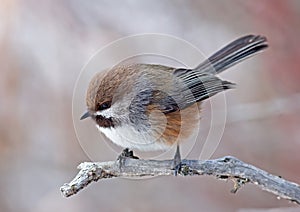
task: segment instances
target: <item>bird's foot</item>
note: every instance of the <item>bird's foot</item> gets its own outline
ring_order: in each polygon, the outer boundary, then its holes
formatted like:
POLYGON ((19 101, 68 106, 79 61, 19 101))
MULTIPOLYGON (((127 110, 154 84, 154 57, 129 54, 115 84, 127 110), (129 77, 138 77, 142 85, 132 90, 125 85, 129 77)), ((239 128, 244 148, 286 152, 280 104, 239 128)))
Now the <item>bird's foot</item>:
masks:
POLYGON ((181 169, 181 165, 182 165, 181 161, 181 157, 179 147, 179 145, 177 145, 176 153, 175 154, 173 160, 172 166, 172 170, 174 170, 174 176, 175 176, 179 175, 177 174, 180 173, 181 169))
POLYGON ((132 150, 129 150, 129 148, 125 148, 122 152, 118 157, 118 159, 123 158, 121 157, 125 158, 123 157, 127 158, 136 159, 140 159, 136 156, 135 156, 132 150))
POLYGON ((135 159, 139 159, 138 157, 134 155, 132 150, 129 150, 129 148, 125 148, 119 156, 118 156, 117 160, 119 163, 119 167, 121 171, 121 168, 125 166, 126 159, 128 158, 135 159))

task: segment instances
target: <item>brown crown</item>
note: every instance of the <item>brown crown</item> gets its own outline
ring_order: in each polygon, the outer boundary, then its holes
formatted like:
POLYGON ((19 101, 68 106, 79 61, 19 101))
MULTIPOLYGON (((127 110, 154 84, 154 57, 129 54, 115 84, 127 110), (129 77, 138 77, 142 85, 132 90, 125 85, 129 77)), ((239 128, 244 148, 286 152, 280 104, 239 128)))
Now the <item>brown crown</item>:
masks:
POLYGON ((129 65, 125 66, 120 66, 110 69, 112 70, 107 70, 97 73, 92 79, 89 85, 87 92, 86 101, 88 110, 93 111, 97 111, 97 107, 103 103, 108 101, 112 101, 114 97, 117 97, 119 92, 124 92, 125 87, 131 86, 129 82, 133 80, 132 75, 139 69, 134 65, 129 65))

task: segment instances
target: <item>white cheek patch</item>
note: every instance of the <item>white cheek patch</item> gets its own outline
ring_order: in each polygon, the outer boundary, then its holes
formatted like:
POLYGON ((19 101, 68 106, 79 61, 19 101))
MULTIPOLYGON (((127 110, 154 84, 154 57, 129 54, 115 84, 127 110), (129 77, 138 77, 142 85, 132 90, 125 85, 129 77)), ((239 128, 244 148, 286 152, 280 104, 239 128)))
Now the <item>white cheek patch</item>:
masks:
POLYGON ((100 115, 106 118, 114 118, 126 120, 128 119, 129 110, 128 109, 128 103, 120 102, 115 102, 110 108, 100 111, 95 112, 94 115, 100 115))
POLYGON ((95 117, 97 115, 100 115, 106 118, 114 117, 115 113, 114 113, 112 108, 110 108, 100 111, 98 111, 94 113, 95 117))

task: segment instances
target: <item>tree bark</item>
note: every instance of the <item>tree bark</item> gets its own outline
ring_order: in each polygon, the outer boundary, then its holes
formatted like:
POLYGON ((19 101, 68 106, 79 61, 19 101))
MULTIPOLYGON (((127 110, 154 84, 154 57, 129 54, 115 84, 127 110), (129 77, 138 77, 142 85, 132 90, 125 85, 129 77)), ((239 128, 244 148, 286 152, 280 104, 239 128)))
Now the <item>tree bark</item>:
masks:
MULTIPOLYGON (((286 180, 278 176, 273 175, 252 165, 243 162, 238 159, 231 156, 227 156, 219 159, 203 160, 182 160, 182 164, 181 168, 178 172, 178 175, 183 176, 189 176, 210 175, 222 180, 230 179, 234 182, 234 186, 231 192, 235 193, 241 186, 247 183, 251 183, 256 185, 262 189, 272 193, 276 195, 280 198, 287 199, 300 205, 300 188, 298 184, 286 180)), ((79 172, 73 180, 69 183, 64 184, 60 189, 64 197, 68 197, 75 194, 84 188, 93 181, 97 181, 101 179, 119 177, 135 178, 149 176, 167 176, 174 175, 174 168, 172 170, 173 160, 146 160, 124 157, 115 161, 101 162, 86 162, 82 163, 78 166, 79 172)))

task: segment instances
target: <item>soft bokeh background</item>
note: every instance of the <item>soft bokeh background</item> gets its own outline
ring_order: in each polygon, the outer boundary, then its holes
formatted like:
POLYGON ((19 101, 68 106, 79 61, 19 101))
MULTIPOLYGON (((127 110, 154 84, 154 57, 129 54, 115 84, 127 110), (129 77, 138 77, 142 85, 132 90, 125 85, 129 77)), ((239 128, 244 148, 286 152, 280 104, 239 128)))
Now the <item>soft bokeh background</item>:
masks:
MULTIPOLYGON (((71 198, 62 198, 58 187, 69 180, 78 172, 75 168, 80 162, 89 160, 77 141, 72 122, 72 94, 76 79, 82 67, 97 50, 112 41, 136 33, 165 33, 177 36, 192 43, 208 55, 230 41, 239 36, 250 33, 266 35, 271 47, 265 52, 223 73, 221 77, 238 83, 238 89, 227 92, 228 120, 222 141, 213 158, 231 155, 295 182, 300 183, 299 153, 300 143, 300 72, 299 68, 300 64, 300 1, 294 0, 210 1, 127 1, 31 0, 0 0, 0 68, 1 72, 0 85, 0 208, 0 212, 21 211, 130 211, 253 211, 257 209, 281 208, 295 207, 295 205, 263 191, 252 185, 247 185, 235 195, 231 194, 232 182, 218 181, 210 177, 201 177, 187 178, 162 177, 145 180, 112 179, 95 183, 71 198)), ((116 155, 104 142, 98 154, 102 161, 115 159, 116 155)), ((208 128, 204 127, 201 131, 205 132, 208 128)), ((202 147, 196 144, 195 149, 202 147)), ((293 208, 293 212, 299 209, 293 208)))

